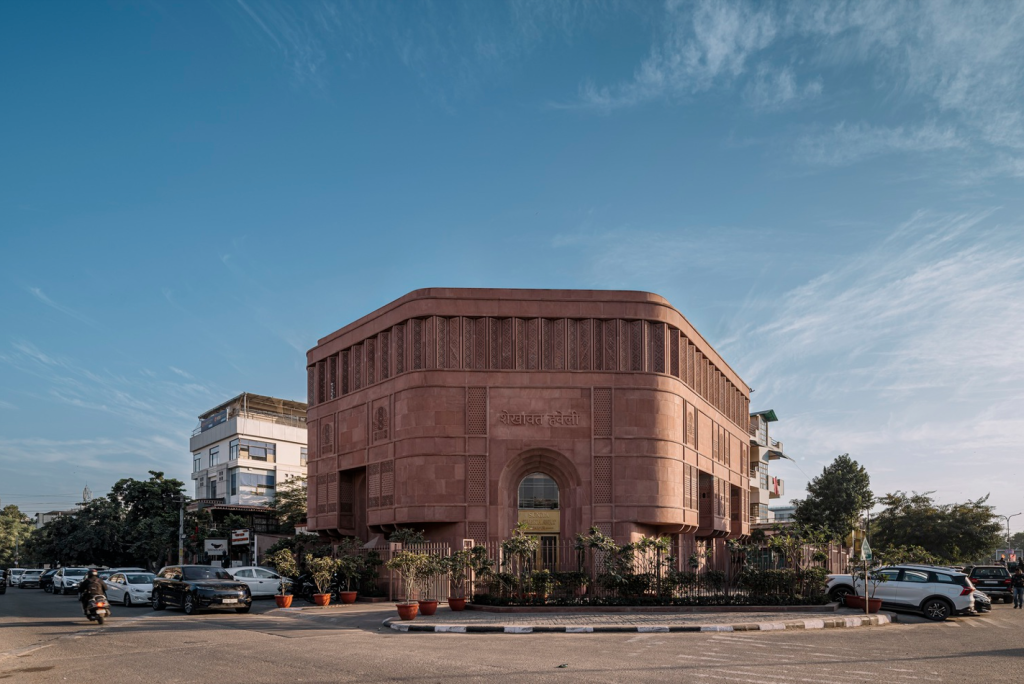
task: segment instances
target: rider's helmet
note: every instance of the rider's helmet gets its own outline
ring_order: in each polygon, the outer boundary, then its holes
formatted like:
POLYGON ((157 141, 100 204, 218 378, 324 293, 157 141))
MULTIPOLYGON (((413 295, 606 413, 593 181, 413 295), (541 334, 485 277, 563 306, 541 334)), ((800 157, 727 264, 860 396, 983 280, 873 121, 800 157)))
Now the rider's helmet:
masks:
POLYGON ((87 577, 92 578, 98 577, 98 573, 96 569, 89 569, 87 573, 87 577))

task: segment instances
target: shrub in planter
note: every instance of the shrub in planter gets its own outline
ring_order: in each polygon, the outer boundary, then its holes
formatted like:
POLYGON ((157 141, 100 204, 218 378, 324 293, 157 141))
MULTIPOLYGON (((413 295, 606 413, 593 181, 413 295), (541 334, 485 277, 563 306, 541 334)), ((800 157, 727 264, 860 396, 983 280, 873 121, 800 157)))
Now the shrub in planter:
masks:
POLYGON ((316 586, 318 593, 313 596, 315 604, 322 606, 329 605, 332 580, 337 568, 337 561, 327 556, 315 556, 307 554, 305 561, 312 580, 316 586))
POLYGON ((450 584, 450 593, 448 601, 449 608, 454 611, 464 610, 466 601, 465 594, 465 586, 467 573, 473 566, 471 552, 467 550, 462 550, 454 553, 443 560, 450 584))
MULTIPOLYGON (((286 548, 282 548, 265 559, 284 578, 294 580, 298 573, 297 563, 292 552, 286 548)), ((283 608, 290 607, 292 600, 290 585, 283 579, 279 586, 279 593, 275 597, 275 601, 278 606, 283 608)))
POLYGON ((410 620, 415 618, 418 608, 417 604, 412 601, 411 594, 416 590, 425 554, 407 551, 401 551, 393 556, 386 564, 387 568, 399 573, 403 581, 405 592, 405 602, 398 604, 399 617, 404 620, 410 620))
POLYGON ((427 616, 435 614, 438 604, 438 597, 434 595, 435 580, 439 577, 447 575, 445 559, 438 555, 423 553, 421 559, 417 581, 420 599, 418 603, 420 613, 427 616))
POLYGON ((365 567, 365 558, 361 551, 362 543, 357 539, 350 538, 341 542, 337 548, 338 558, 336 562, 337 573, 344 582, 345 590, 338 593, 343 604, 351 604, 355 602, 357 593, 352 587, 353 581, 358 582, 365 567))

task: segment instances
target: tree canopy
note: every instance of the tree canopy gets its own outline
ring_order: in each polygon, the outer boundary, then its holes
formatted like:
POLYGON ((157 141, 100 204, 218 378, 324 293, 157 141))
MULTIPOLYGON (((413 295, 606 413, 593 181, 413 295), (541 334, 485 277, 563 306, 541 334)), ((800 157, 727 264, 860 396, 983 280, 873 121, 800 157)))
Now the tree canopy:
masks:
MULTIPOLYGON (((115 483, 108 495, 83 504, 77 513, 55 519, 36 532, 29 544, 29 551, 34 562, 52 564, 142 565, 167 563, 177 554, 179 518, 179 500, 183 495, 183 482, 173 478, 165 478, 163 472, 151 471, 149 480, 122 479, 115 483)), ((186 529, 193 529, 193 514, 186 514, 186 529)))
POLYGON ((937 505, 931 495, 933 491, 922 493, 897 491, 881 497, 879 501, 885 508, 871 521, 871 540, 875 548, 919 547, 928 553, 946 563, 970 562, 981 559, 1004 541, 1001 522, 995 517, 992 506, 987 504, 988 496, 960 503, 937 505))
POLYGON ((846 454, 842 454, 826 467, 820 475, 812 479, 807 486, 808 495, 805 499, 793 502, 796 506, 794 517, 797 522, 805 527, 822 529, 831 541, 844 539, 853 531, 862 512, 870 508, 874 499, 870 486, 870 479, 866 469, 846 454))
POLYGON ((15 564, 16 559, 20 556, 22 566, 25 565, 25 545, 35 531, 34 524, 31 519, 21 511, 17 505, 10 504, 0 509, 0 567, 9 567, 15 564))
POLYGON ((307 517, 307 495, 306 476, 291 479, 279 485, 272 505, 280 528, 283 533, 293 534, 296 527, 305 524, 307 517))

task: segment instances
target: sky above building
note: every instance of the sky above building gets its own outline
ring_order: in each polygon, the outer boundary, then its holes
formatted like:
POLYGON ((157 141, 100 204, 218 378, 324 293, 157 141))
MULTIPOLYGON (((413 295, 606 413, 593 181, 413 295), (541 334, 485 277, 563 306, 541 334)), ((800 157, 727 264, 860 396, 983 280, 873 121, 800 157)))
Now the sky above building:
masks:
POLYGON ((870 470, 874 491, 933 491, 941 503, 990 496, 1003 515, 1022 510, 1014 441, 1024 430, 1024 4, 923 2, 439 2, 149 2, 8 2, 0 9, 0 501, 35 511, 69 507, 87 486, 101 494, 117 479, 159 470, 189 482, 189 438, 198 414, 243 391, 305 400, 305 352, 321 337, 411 290, 430 286, 636 289, 667 296, 754 389, 751 410, 774 408, 781 419, 772 428, 796 462, 772 464, 791 498, 836 455, 847 452, 870 470))

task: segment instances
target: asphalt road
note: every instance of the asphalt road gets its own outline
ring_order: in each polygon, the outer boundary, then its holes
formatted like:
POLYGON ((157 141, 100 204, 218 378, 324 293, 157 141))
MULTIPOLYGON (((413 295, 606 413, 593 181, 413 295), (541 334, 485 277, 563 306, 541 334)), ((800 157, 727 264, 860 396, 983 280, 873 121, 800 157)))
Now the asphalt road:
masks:
POLYGON ((903 616, 907 623, 874 628, 719 634, 545 634, 521 635, 397 633, 379 624, 395 610, 388 604, 299 612, 276 611, 272 602, 259 601, 251 614, 209 613, 189 618, 177 611, 114 607, 114 615, 103 628, 84 620, 76 599, 11 588, 0 599, 0 680, 16 682, 101 682, 115 684, 144 681, 231 684, 274 682, 473 682, 481 680, 527 682, 631 682, 664 681, 776 684, 832 682, 1010 682, 1022 679, 1024 613, 999 604, 987 617, 957 618, 940 624, 903 616))

